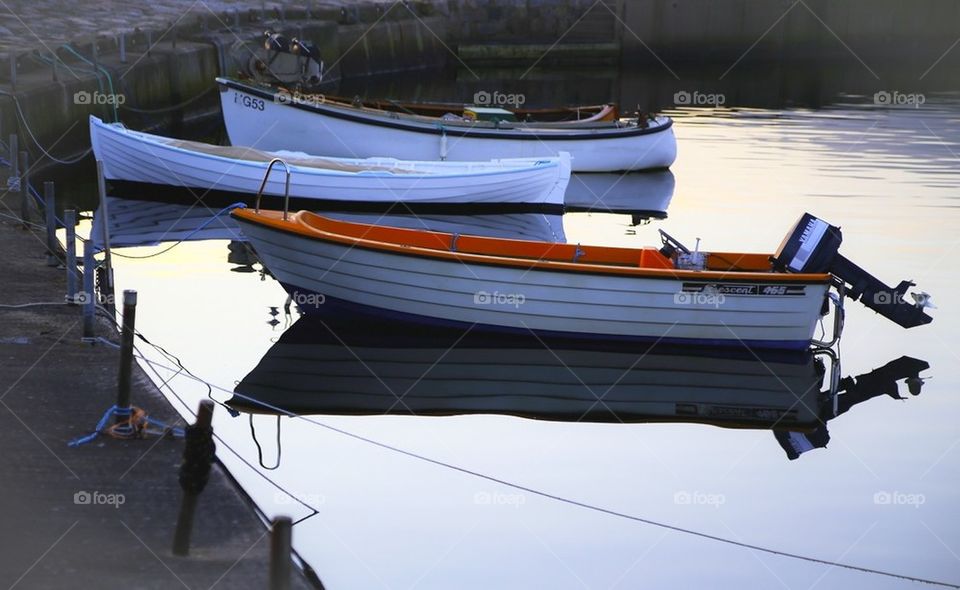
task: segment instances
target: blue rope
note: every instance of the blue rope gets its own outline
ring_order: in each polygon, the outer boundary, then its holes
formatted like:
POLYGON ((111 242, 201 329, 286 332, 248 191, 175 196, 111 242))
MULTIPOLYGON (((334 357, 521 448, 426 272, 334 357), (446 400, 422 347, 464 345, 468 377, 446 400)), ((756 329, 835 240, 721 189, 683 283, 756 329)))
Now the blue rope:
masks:
POLYGON ((87 443, 95 439, 103 430, 111 417, 118 414, 120 412, 126 412, 126 416, 131 412, 131 408, 119 408, 115 404, 106 411, 96 426, 94 432, 82 437, 73 440, 68 443, 68 447, 74 448, 87 443))
MULTIPOLYGON (((87 435, 80 437, 68 442, 68 447, 75 448, 92 441, 100 435, 107 426, 111 418, 115 417, 128 417, 132 415, 132 407, 125 407, 123 408, 113 405, 105 412, 97 424, 94 431, 87 435)), ((176 437, 180 438, 184 437, 184 429, 179 427, 171 427, 164 423, 145 416, 146 423, 170 432, 176 437)), ((124 429, 123 434, 133 435, 134 430, 134 425, 129 425, 124 429)))

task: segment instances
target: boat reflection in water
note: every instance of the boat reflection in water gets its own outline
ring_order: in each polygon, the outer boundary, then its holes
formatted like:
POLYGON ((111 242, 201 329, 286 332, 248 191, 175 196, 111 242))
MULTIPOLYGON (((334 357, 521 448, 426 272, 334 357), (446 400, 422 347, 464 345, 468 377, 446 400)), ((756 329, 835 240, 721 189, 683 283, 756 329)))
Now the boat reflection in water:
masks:
POLYGON ((656 422, 703 423, 722 427, 771 429, 792 459, 806 450, 827 444, 826 422, 834 416, 835 404, 841 412, 876 395, 896 395, 897 380, 911 378, 911 387, 919 391, 919 372, 928 368, 927 363, 904 356, 868 374, 834 381, 838 386, 830 386, 835 357, 811 352, 769 355, 759 358, 747 351, 657 347, 626 349, 622 343, 544 341, 534 336, 493 336, 476 331, 467 332, 352 316, 303 315, 275 343, 256 367, 238 384, 228 406, 252 413, 295 414, 444 416, 464 414, 497 414, 554 421, 623 423, 656 422))
POLYGON ((649 219, 663 219, 667 217, 667 211, 675 190, 675 179, 672 172, 667 170, 652 172, 585 174, 572 174, 565 196, 565 207, 567 211, 610 212, 632 214, 636 220, 649 219))
POLYGON ((97 247, 102 248, 108 235, 112 247, 152 246, 167 242, 213 240, 243 240, 238 224, 227 214, 216 215, 220 209, 212 209, 199 202, 193 205, 149 200, 142 200, 114 197, 107 197, 107 209, 109 220, 105 223, 102 206, 94 213, 92 236, 97 247))
MULTIPOLYGON (((102 248, 107 231, 112 247, 152 246, 167 242, 231 239, 231 252, 243 250, 236 244, 246 241, 235 221, 219 208, 210 208, 200 202, 190 205, 179 202, 108 197, 107 206, 109 221, 105 226, 101 208, 95 212, 93 226, 93 237, 98 248, 102 248)), ((352 212, 323 212, 328 216, 344 220, 434 231, 452 231, 472 235, 565 243, 562 215, 541 213, 492 213, 455 215, 435 214, 352 212)))

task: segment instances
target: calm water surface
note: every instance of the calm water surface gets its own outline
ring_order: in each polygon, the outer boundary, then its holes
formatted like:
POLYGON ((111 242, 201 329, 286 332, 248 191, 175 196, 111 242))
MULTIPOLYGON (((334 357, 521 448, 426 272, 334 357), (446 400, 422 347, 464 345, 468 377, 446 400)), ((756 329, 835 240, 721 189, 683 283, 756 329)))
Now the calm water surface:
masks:
MULTIPOLYGON (((309 517, 294 528, 294 546, 329 588, 676 588, 680 587, 905 588, 916 584, 768 555, 586 510, 417 459, 346 435, 336 428, 493 477, 600 507, 757 545, 909 575, 960 583, 958 376, 958 291, 960 96, 933 92, 921 108, 881 109, 865 96, 837 96, 816 108, 741 108, 673 110, 680 152, 670 178, 655 178, 636 200, 669 204, 667 219, 644 223, 628 214, 597 211, 517 218, 491 229, 490 219, 473 220, 491 231, 517 231, 574 242, 632 246, 658 244, 657 228, 708 250, 773 251, 797 217, 806 210, 844 228, 843 254, 889 283, 911 278, 935 297, 934 323, 908 332, 852 302, 841 348, 842 375, 860 375, 906 354, 930 363, 921 395, 899 401, 881 394, 829 422, 830 444, 789 461, 771 431, 672 423, 591 423, 478 414, 455 416, 315 416, 308 420, 257 415, 251 418, 218 410, 214 425, 224 441, 219 456, 267 516, 309 517), (301 504, 267 481, 291 491, 301 504)), ((138 329, 173 353, 196 375, 215 385, 213 397, 223 402, 263 359, 291 352, 274 344, 292 324, 305 321, 283 311, 286 294, 275 280, 227 259, 231 227, 214 224, 210 241, 186 242, 159 257, 142 260, 115 258, 118 287, 139 290, 138 329)), ((498 396, 527 374, 526 354, 545 378, 522 389, 544 395, 574 390, 581 379, 606 389, 618 379, 591 370, 597 363, 617 367, 629 350, 591 357, 582 351, 552 353, 527 342, 512 365, 496 354, 407 341, 399 339, 393 350, 425 375, 384 376, 380 394, 409 384, 412 400, 437 388, 474 395, 490 377, 489 393, 498 396)), ((306 362, 281 364, 300 378, 282 385, 313 393, 365 387, 374 392, 388 363, 362 341, 379 327, 341 325, 332 336, 315 327, 317 343, 298 335, 306 362)), ((180 372, 165 390, 185 415, 207 394, 207 388, 180 372)), ((688 384, 709 375, 702 360, 682 357, 664 373, 688 384)), ((744 378, 811 369, 772 362, 742 362, 744 378)), ((144 346, 146 358, 170 368, 175 362, 144 346)), ((139 257, 161 250, 154 246, 117 250, 139 257)), ((623 382, 643 381, 651 374, 634 372, 623 382)), ((152 365, 164 381, 176 372, 152 365)))

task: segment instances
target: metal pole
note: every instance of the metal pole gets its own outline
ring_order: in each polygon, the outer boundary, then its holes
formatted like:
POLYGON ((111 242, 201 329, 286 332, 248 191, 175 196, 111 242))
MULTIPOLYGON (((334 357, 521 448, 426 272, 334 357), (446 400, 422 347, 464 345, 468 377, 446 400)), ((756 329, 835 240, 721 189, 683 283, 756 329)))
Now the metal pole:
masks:
POLYGON ((19 163, 17 137, 14 133, 9 136, 9 152, 8 161, 10 166, 8 184, 8 191, 15 186, 19 192, 20 181, 19 174, 19 163), (16 184, 11 185, 12 182, 16 184))
MULTIPOLYGON (((120 360, 117 400, 116 405, 119 410, 127 410, 130 406, 130 391, 132 368, 137 298, 137 290, 125 290, 123 294, 123 311, 121 337, 120 360)), ((129 418, 128 413, 118 414, 116 418, 117 423, 126 422, 129 418)))
POLYGON ((281 516, 273 520, 271 539, 270 568, 270 590, 290 590, 291 568, 292 536, 292 522, 289 517, 281 516))
POLYGON ((44 183, 44 207, 47 237, 47 246, 48 250, 47 259, 47 265, 54 267, 60 263, 57 255, 59 251, 59 245, 56 239, 56 214, 54 184, 51 180, 44 183))
POLYGON ((209 469, 214 457, 215 449, 213 442, 212 418, 214 407, 213 402, 208 399, 200 402, 195 424, 187 427, 183 461, 180 468, 179 481, 184 492, 177 521, 172 551, 174 555, 188 556, 195 510, 199 495, 205 486, 209 475, 209 469))
POLYGON ((28 153, 25 151, 19 151, 19 163, 22 174, 20 181, 21 211, 21 217, 24 227, 28 227, 31 221, 31 213, 29 187, 29 178, 28 153))
POLYGON ((115 315, 115 294, 114 283, 109 226, 109 215, 102 161, 98 160, 96 164, 97 168, 98 187, 100 206, 100 211, 103 221, 103 232, 106 276, 107 288, 106 298, 107 308, 111 315, 115 315))
POLYGON ((53 51, 52 56, 53 57, 52 64, 52 74, 54 83, 59 81, 58 70, 58 64, 59 58, 57 53, 53 51))
POLYGON ((83 315, 83 340, 86 341, 95 339, 94 322, 96 299, 94 291, 94 278, 96 270, 96 263, 94 257, 94 247, 92 239, 84 243, 83 260, 83 289, 82 293, 83 315))
POLYGON ((9 68, 10 66, 10 74, 11 90, 16 93, 17 79, 17 57, 15 54, 11 54, 9 68))
POLYGON ((126 46, 125 42, 126 40, 125 33, 121 32, 119 35, 119 59, 121 63, 127 63, 126 50, 126 46))
POLYGON ((73 209, 68 209, 64 211, 64 222, 66 233, 65 243, 66 247, 66 259, 65 263, 67 275, 67 290, 66 299, 69 304, 74 304, 78 303, 77 299, 78 279, 77 273, 76 238, 76 211, 73 209))

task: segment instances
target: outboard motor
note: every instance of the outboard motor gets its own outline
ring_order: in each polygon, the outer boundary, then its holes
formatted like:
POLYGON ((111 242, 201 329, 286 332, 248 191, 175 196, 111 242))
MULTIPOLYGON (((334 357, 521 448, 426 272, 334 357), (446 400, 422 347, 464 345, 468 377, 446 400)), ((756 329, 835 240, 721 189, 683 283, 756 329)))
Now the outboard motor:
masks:
POLYGON ((914 286, 913 282, 902 280, 896 288, 891 288, 837 252, 843 239, 840 229, 806 212, 787 235, 772 259, 775 269, 795 273, 829 273, 848 285, 846 294, 864 305, 903 327, 908 328, 930 323, 933 318, 924 312, 924 307, 933 307, 926 293, 910 294, 916 303, 908 303, 903 300, 908 288, 914 286))
POLYGON ((319 49, 315 44, 288 37, 272 31, 265 31, 264 36, 263 49, 267 54, 263 57, 255 57, 256 63, 250 69, 250 74, 270 81, 285 84, 298 84, 308 87, 321 84, 323 76, 323 63, 319 49))

